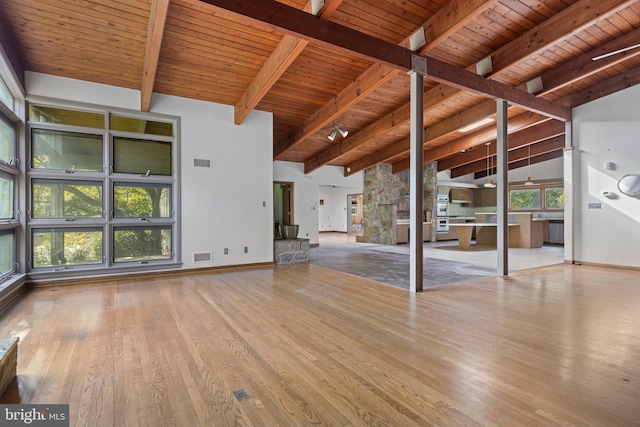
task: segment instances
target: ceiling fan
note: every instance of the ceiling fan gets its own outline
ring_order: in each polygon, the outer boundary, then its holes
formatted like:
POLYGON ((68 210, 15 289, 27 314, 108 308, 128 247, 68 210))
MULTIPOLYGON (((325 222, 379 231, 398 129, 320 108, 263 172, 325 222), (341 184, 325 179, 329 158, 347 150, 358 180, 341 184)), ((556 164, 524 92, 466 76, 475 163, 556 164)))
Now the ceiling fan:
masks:
POLYGON ((636 44, 631 46, 630 46, 616 50, 615 51, 600 55, 593 57, 592 60, 595 61, 611 56, 628 51, 634 49, 639 48, 640 44, 636 44))

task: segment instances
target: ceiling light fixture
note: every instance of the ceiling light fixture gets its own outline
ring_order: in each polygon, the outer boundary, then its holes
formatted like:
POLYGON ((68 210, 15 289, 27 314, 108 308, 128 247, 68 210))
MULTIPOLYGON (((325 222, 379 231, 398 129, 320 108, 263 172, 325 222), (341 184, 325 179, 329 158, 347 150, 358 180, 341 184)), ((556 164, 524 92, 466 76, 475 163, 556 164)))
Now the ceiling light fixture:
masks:
POLYGON ((328 136, 328 140, 334 141, 338 132, 344 138, 349 134, 348 130, 343 129, 336 125, 335 125, 332 131, 328 136))
POLYGON ((621 53, 640 47, 640 44, 636 44, 631 46, 630 46, 611 52, 601 55, 593 57, 592 60, 595 61, 602 59, 621 53))
POLYGON ((531 145, 532 144, 528 145, 528 177, 526 183, 525 181, 525 185, 529 186, 534 185, 534 183, 531 179, 531 173, 530 169, 531 165, 531 145))
POLYGON ((490 142, 485 143, 485 144, 487 148, 487 156, 486 160, 487 164, 487 171, 486 182, 484 183, 484 187, 487 188, 495 188, 496 186, 494 182, 490 178, 489 159, 490 159, 489 148, 491 144, 490 142))
POLYGON ((493 118, 488 117, 473 123, 469 125, 459 129, 459 131, 465 133, 478 128, 484 125, 495 122, 493 118))

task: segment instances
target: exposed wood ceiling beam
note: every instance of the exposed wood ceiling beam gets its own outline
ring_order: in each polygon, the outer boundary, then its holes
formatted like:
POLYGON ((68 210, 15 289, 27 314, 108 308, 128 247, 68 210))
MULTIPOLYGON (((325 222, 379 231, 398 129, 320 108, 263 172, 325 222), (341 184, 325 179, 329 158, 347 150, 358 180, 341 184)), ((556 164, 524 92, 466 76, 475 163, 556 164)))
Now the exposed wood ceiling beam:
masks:
MULTIPOLYGON (((274 159, 315 133, 400 72, 398 69, 392 66, 375 63, 366 71, 301 124, 283 140, 277 142, 274 147, 274 159)), ((494 4, 498 0, 451 0, 424 23, 426 44, 418 51, 422 54, 427 53, 440 43, 494 4)), ((401 46, 407 46, 409 42, 409 36, 400 43, 401 46)), ((383 127, 379 126, 374 132, 381 132, 383 127)))
POLYGON ((636 29, 617 38, 597 48, 583 54, 552 69, 541 75, 543 90, 537 93, 538 96, 548 93, 568 85, 580 79, 596 73, 610 67, 627 60, 640 54, 640 49, 636 49, 604 58, 597 61, 592 60, 593 57, 618 50, 636 43, 640 40, 640 29, 636 29))
MULTIPOLYGON (((552 17, 496 51, 492 55, 493 71, 488 77, 498 76, 510 66, 542 50, 560 38, 565 37, 575 32, 574 25, 586 26, 603 17, 608 11, 606 7, 616 6, 615 12, 629 2, 616 1, 600 2, 596 1, 596 7, 592 6, 593 0, 584 0, 573 5, 552 17), (543 37, 539 34, 547 34, 552 35, 543 37), (574 21, 575 16, 579 17, 574 21)), ((345 154, 372 139, 392 129, 409 121, 409 104, 403 106, 369 126, 305 162, 305 173, 309 173, 325 164, 335 161, 345 154)), ((435 99, 442 103, 456 96, 459 92, 448 86, 439 85, 425 92, 424 100, 435 99)), ((571 81, 573 79, 567 79, 567 74, 555 74, 560 78, 571 81)), ((549 76, 548 86, 552 87, 556 82, 549 76)), ((475 63, 466 69, 472 72, 475 68, 475 63)), ((579 72, 587 72, 580 68, 575 68, 579 72)), ((429 108, 425 104, 425 111, 429 108)), ((522 84, 521 88, 527 87, 522 84)))
MULTIPOLYGON (((326 0, 324 5, 319 14, 319 18, 322 20, 328 20, 338 8, 342 4, 343 0, 326 0)), ((310 10, 310 1, 307 6, 310 10)))
MULTIPOLYGON (((450 133, 451 129, 457 129, 462 117, 468 113, 465 111, 442 121, 431 127, 425 128, 425 147, 429 147, 425 151, 425 163, 443 158, 487 141, 494 139, 496 134, 495 127, 491 127, 474 132, 464 136, 455 141, 434 147, 431 143, 450 133)), ((349 170, 345 170, 345 176, 361 171, 376 164, 383 163, 406 154, 408 150, 409 138, 404 138, 399 141, 369 155, 352 162, 349 166, 349 170)), ((550 118, 531 112, 527 112, 509 120, 509 133, 547 120, 550 118)), ((483 102, 472 108, 478 110, 478 116, 486 117, 486 109, 490 102, 494 115, 496 108, 495 100, 483 102)), ((409 168, 409 164, 407 158, 394 163, 393 174, 409 168)), ((473 123, 474 114, 468 116, 469 123, 473 123)))
MULTIPOLYGON (((551 149, 547 152, 536 156, 532 156, 530 162, 525 158, 508 163, 508 170, 512 170, 531 165, 562 157, 564 152, 563 145, 564 137, 555 137, 553 143, 560 148, 555 149, 551 149)), ((474 173, 474 179, 479 179, 487 176, 486 164, 485 169, 481 169, 474 173)), ((451 176, 453 178, 466 175, 463 170, 452 171, 451 176)), ((495 168, 492 172, 495 173, 495 168)))
MULTIPOLYGON (((407 103, 353 135, 332 146, 328 149, 309 159, 305 163, 305 175, 339 158, 343 155, 357 148, 366 142, 388 132, 395 127, 409 121, 409 110, 410 104, 407 103)), ((443 85, 438 85, 441 90, 438 96, 424 97, 424 107, 426 112, 427 110, 441 104, 441 99, 448 97, 450 93, 458 93, 457 89, 443 85)), ((495 103, 492 102, 494 112, 495 114, 495 103)))
POLYGON ((149 111, 156 75, 161 46, 163 37, 166 19, 169 7, 169 0, 153 0, 152 5, 148 29, 145 57, 141 87, 141 111, 145 112, 149 111))
POLYGON ((564 104, 576 107, 635 85, 640 84, 640 66, 624 73, 620 73, 593 86, 589 87, 565 97, 561 100, 564 104))
POLYGON ((571 35, 579 32, 592 25, 596 20, 601 20, 618 12, 637 0, 581 0, 546 20, 540 25, 527 32, 510 43, 497 50, 492 57, 494 72, 506 70, 510 67, 519 63, 523 59, 540 51, 550 45, 571 35))
MULTIPOLYGON (((565 134, 565 123, 552 120, 510 134, 508 141, 509 150, 514 150, 522 146, 525 146, 565 134)), ((484 161, 487 156, 487 152, 486 147, 479 146, 472 150, 467 150, 463 153, 444 158, 438 161, 438 171, 448 170, 456 168, 479 161, 484 161)), ((495 139, 493 139, 489 147, 489 155, 492 156, 496 154, 496 148, 495 139)))
MULTIPOLYGON (((519 162, 523 160, 528 164, 529 148, 532 161, 534 157, 559 150, 562 151, 564 147, 564 136, 561 135, 513 149, 509 148, 508 155, 508 161, 510 164, 519 162)), ((484 172, 485 176, 488 168, 491 174, 495 173, 496 158, 495 151, 495 143, 490 146, 490 156, 486 157, 486 149, 483 158, 467 164, 451 169, 451 179, 473 173, 480 173, 484 172), (487 164, 491 164, 492 161, 494 166, 487 168, 487 164), (486 162, 489 158, 489 163, 486 162), (492 151, 491 147, 494 147, 492 151)))
MULTIPOLYGON (((457 140, 435 146, 429 144, 425 146, 424 158, 425 163, 439 160, 458 153, 471 147, 476 147, 485 143, 496 139, 496 131, 495 127, 490 127, 462 137, 457 140)), ((509 119, 508 124, 508 131, 509 135, 550 120, 548 117, 531 112, 525 112, 509 119)), ((395 173, 408 169, 409 165, 406 155, 401 159, 392 161, 392 171, 395 173)))
MULTIPOLYGON (((263 65, 255 77, 246 89, 234 107, 234 121, 236 125, 240 125, 286 71, 309 43, 307 40, 286 34, 263 65)), ((320 19, 325 20, 329 19, 331 15, 339 6, 343 0, 333 0, 324 5, 320 15, 320 19)), ((308 13, 311 11, 311 2, 308 2, 303 10, 308 13)))
POLYGON ((3 22, 3 17, 0 13, 0 47, 4 52, 21 86, 24 93, 25 91, 25 68, 23 63, 14 46, 14 41, 6 31, 7 29, 6 22, 3 22))
POLYGON ((487 79, 474 73, 454 66, 433 58, 427 58, 426 62, 427 78, 451 86, 495 99, 505 99, 511 104, 560 120, 571 121, 571 109, 560 105, 552 101, 542 98, 538 98, 518 88, 487 79))
POLYGON ((244 92, 234 107, 234 121, 236 125, 240 125, 290 66, 304 49, 308 45, 308 41, 287 34, 285 35, 244 92))

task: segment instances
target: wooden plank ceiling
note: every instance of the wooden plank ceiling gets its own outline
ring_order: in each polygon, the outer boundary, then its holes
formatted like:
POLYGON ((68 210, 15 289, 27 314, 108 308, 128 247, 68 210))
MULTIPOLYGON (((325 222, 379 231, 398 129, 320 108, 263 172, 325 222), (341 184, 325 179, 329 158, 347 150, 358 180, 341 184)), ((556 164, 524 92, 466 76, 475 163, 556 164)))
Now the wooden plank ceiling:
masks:
MULTIPOLYGON (((495 117, 495 94, 502 94, 514 104, 509 110, 510 168, 519 167, 562 155, 565 116, 569 109, 640 82, 640 48, 629 49, 597 60, 593 58, 640 44, 640 1, 604 0, 328 0, 314 17, 308 0, 112 0, 0 0, 0 40, 17 68, 140 90, 142 111, 153 111, 153 92, 233 105, 236 122, 240 127, 253 108, 274 113, 274 159, 304 163, 306 173, 327 164, 345 167, 346 176, 380 163, 391 163, 395 172, 408 169, 409 129, 409 79, 402 64, 409 46, 409 36, 423 26, 427 43, 418 52, 429 59, 430 76, 425 79, 425 161, 438 160, 440 170, 450 170, 453 177, 472 173, 484 177, 487 169, 487 144, 496 139, 493 122, 465 133, 461 129, 482 119, 495 117), (490 56, 492 70, 478 79, 476 64, 490 56), (327 137, 336 124, 350 132, 331 141, 327 137), (542 88, 530 94, 526 82, 540 81, 542 88)), ((495 144, 490 144, 488 156, 495 155, 495 144)))

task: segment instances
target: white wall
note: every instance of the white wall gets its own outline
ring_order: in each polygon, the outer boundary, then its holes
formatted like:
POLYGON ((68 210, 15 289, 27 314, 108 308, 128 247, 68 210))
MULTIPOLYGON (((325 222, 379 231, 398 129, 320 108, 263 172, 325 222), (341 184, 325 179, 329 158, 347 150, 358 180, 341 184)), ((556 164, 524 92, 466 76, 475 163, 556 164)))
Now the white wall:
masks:
MULTIPOLYGON (((274 181, 294 182, 294 222, 300 226, 298 237, 310 239, 310 244, 318 244, 319 234, 319 210, 320 186, 350 187, 349 194, 362 192, 363 176, 362 172, 345 177, 343 173, 343 167, 325 166, 309 174, 304 175, 304 164, 292 162, 275 161, 273 165, 273 177, 274 181)), ((346 203, 346 192, 345 194, 345 205, 346 203)))
MULTIPOLYGON (((233 124, 233 107, 177 97, 153 94, 151 112, 180 117, 181 127, 180 149, 181 171, 181 205, 182 259, 184 268, 273 262, 273 209, 272 114, 254 111, 240 127, 233 124), (193 264, 193 253, 213 252, 213 262, 193 264), (212 169, 192 168, 194 158, 212 159, 212 169), (224 248, 228 248, 229 254, 224 256, 224 248), (244 246, 248 246, 248 253, 244 254, 244 246)), ((27 92, 29 96, 40 96, 140 111, 140 95, 138 91, 34 73, 27 73, 27 92)))
POLYGON ((640 267, 640 199, 632 198, 622 195, 617 188, 617 179, 628 173, 640 173, 640 145, 637 140, 640 132, 640 84, 574 109, 573 115, 574 169, 574 260, 580 262, 621 266, 640 267), (613 191, 619 198, 610 199, 603 196, 604 191, 613 191), (604 162, 612 162, 616 164, 615 170, 606 170, 604 162), (601 203, 601 209, 589 209, 589 203, 601 203))
POLYGON ((320 232, 328 231, 348 232, 348 224, 351 220, 351 215, 350 206, 348 206, 348 195, 355 194, 362 194, 362 186, 358 187, 347 187, 328 185, 319 185, 319 200, 322 199, 325 205, 319 205, 319 222, 318 226, 320 232))

